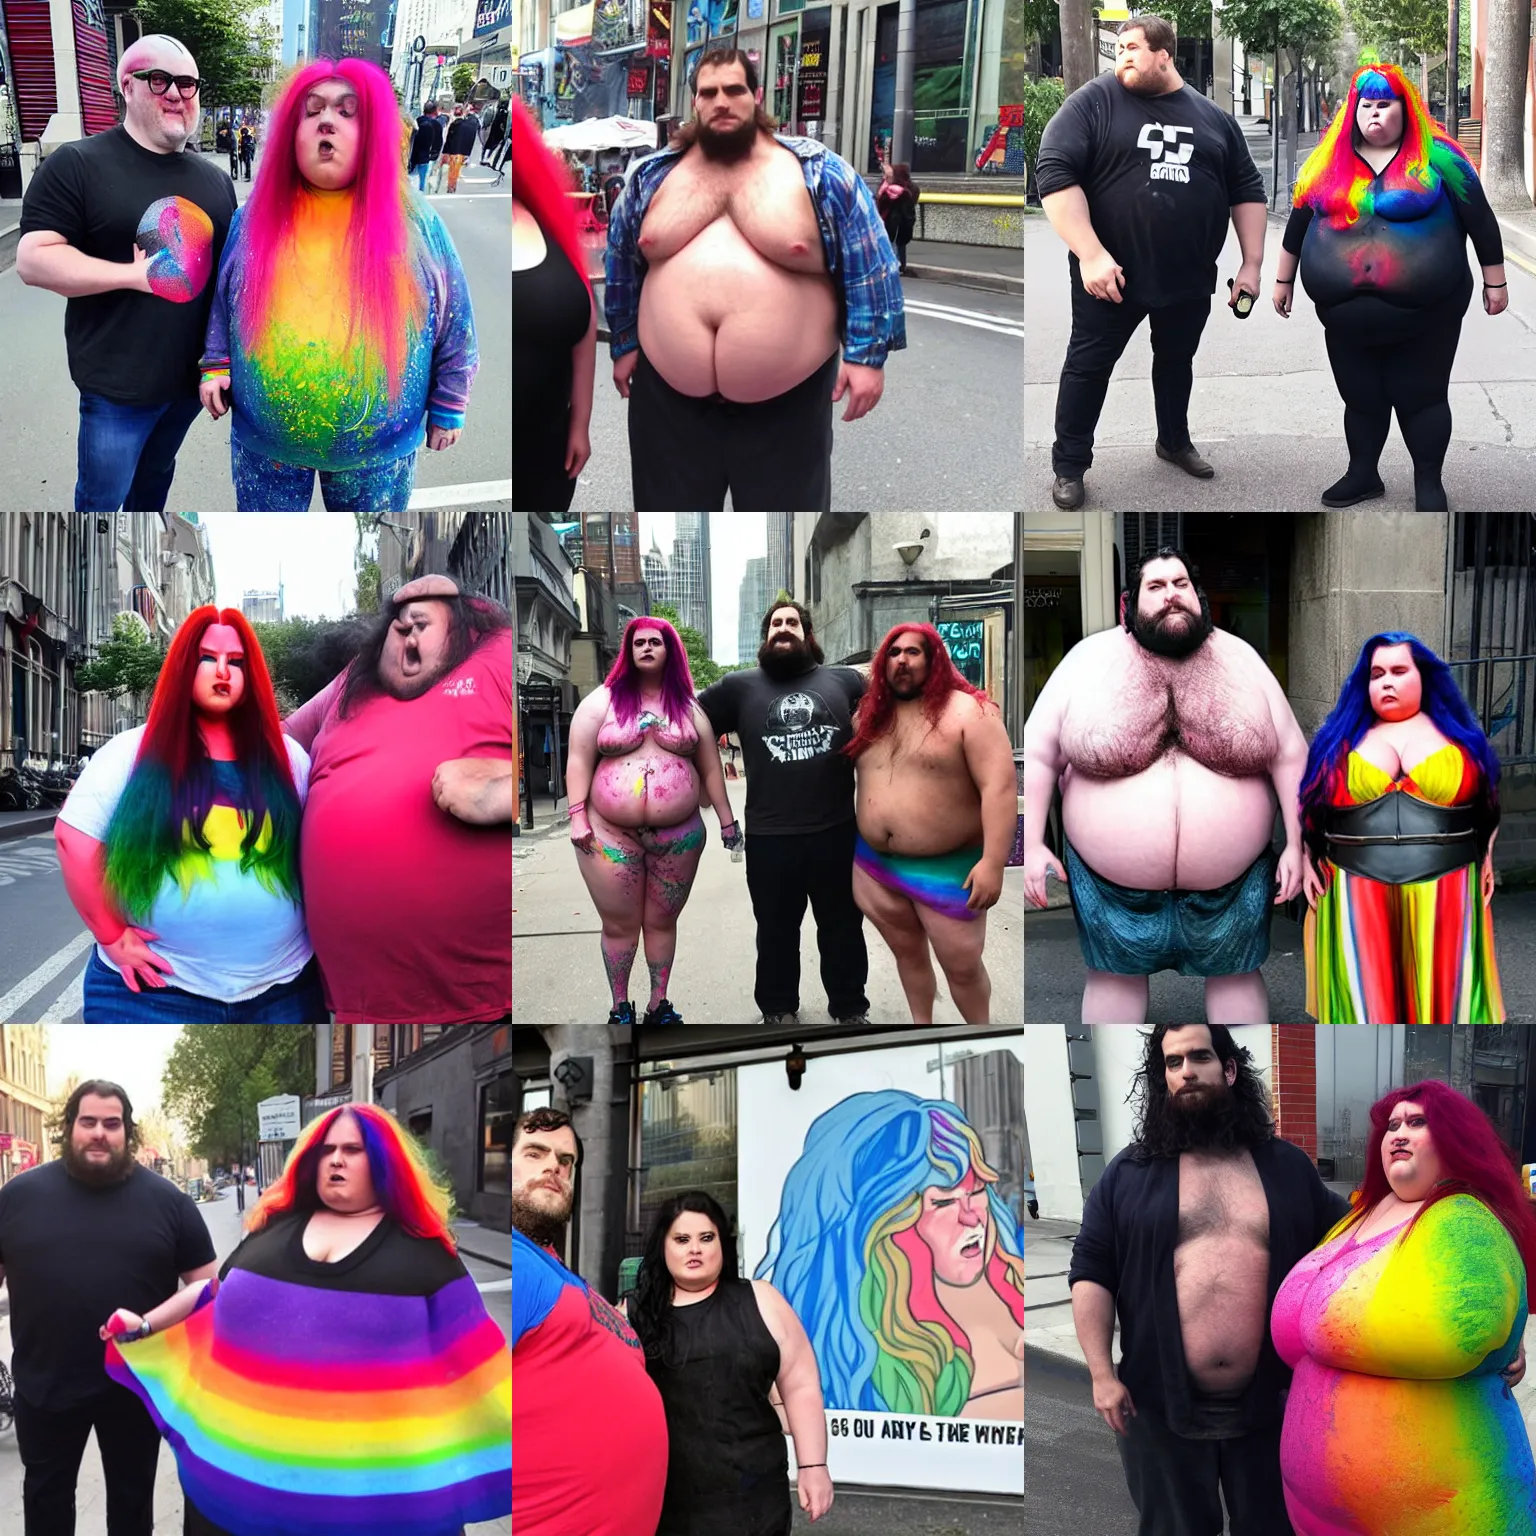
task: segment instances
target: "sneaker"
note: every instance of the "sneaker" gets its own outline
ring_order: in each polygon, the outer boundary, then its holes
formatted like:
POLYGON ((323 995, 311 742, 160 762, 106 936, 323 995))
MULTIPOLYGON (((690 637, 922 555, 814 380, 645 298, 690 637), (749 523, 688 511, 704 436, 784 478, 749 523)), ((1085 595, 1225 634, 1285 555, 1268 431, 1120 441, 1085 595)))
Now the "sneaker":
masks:
POLYGON ((798 1012, 791 1011, 783 1013, 764 1014, 762 1021, 764 1025, 780 1026, 789 1025, 799 1025, 798 1012))
POLYGON ((867 1027, 870 1023, 867 1012, 856 1015, 833 1019, 835 1023, 851 1026, 867 1027))
POLYGON ((647 1010, 643 1017, 642 1027, 647 1028, 668 1025, 682 1025, 684 1021, 667 999, 662 998, 653 1009, 647 1010))
POLYGON ((632 1002, 626 1001, 621 1007, 611 1010, 607 1022, 612 1026, 633 1026, 635 1022, 635 1014, 632 1002))
POLYGON ((1073 510, 1082 507, 1085 495, 1083 478, 1078 476, 1057 475, 1054 481, 1052 492, 1052 499, 1055 506, 1063 510, 1073 510))

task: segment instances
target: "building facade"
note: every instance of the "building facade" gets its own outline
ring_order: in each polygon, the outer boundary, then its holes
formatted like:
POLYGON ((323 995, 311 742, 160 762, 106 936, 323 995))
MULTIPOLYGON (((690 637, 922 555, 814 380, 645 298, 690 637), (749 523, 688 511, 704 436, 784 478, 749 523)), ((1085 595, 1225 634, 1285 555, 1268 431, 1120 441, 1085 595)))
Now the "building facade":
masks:
POLYGON ((47 1090, 47 1028, 41 1024, 0 1024, 0 1184, 51 1156, 51 1148, 43 1125, 52 1107, 47 1090))
POLYGON ((406 512, 375 517, 381 595, 386 599, 409 581, 430 573, 450 576, 463 592, 486 596, 511 611, 511 570, 512 514, 501 512, 406 512))
POLYGON ((573 646, 582 622, 573 593, 575 566, 554 529, 554 515, 513 514, 511 561, 515 610, 515 653, 521 781, 531 794, 563 794, 563 772, 570 717, 577 701, 571 677, 573 646))
POLYGON ((275 591, 245 591, 241 596, 240 610, 246 619, 253 623, 280 623, 285 619, 283 590, 281 585, 275 591))
POLYGON ((737 663, 754 663, 761 643, 760 636, 762 617, 778 589, 770 587, 768 573, 768 556, 749 558, 739 587, 738 614, 737 663))

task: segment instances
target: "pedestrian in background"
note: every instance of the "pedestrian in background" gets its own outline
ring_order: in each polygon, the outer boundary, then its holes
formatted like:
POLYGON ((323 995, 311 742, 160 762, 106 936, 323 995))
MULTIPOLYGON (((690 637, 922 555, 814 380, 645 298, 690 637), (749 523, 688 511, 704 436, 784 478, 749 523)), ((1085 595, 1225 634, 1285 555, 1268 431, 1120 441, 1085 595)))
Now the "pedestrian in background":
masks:
POLYGON ((130 1307, 114 1311, 101 1329, 109 1376, 138 1395, 175 1452, 186 1505, 184 1536, 271 1536, 275 1531, 344 1532, 388 1530, 447 1536, 467 1523, 499 1520, 510 1514, 511 1384, 506 1342, 458 1254, 450 1217, 452 1192, 428 1166, 421 1148, 387 1111, 365 1102, 337 1108, 302 1130, 282 1172, 244 1222, 247 1234, 208 1286, 194 1286, 143 1316, 130 1307))
POLYGON ((483 103, 479 116, 481 131, 481 147, 480 164, 485 165, 487 153, 491 147, 489 141, 492 130, 498 118, 504 112, 504 104, 497 96, 492 96, 483 103))
POLYGON ((425 193, 428 173, 442 152, 444 135, 441 120, 438 115, 438 103, 433 99, 425 104, 422 114, 418 117, 411 143, 409 172, 416 177, 418 189, 425 193))
POLYGON ((215 146, 218 153, 226 155, 231 161, 233 177, 233 167, 236 156, 236 148, 230 124, 226 121, 221 121, 217 126, 215 146))
POLYGON ((882 182, 877 195, 877 204, 889 238, 897 253, 900 274, 907 275, 907 249, 915 231, 916 209, 921 192, 911 178, 909 165, 905 162, 885 163, 882 172, 882 182))
MULTIPOLYGON (((430 195, 439 195, 443 193, 445 172, 447 167, 446 155, 440 153, 434 160, 427 190, 430 195)), ((451 120, 447 104, 439 103, 437 119, 443 138, 444 149, 451 120)))
POLYGON ((254 136, 249 126, 242 123, 239 136, 239 155, 244 181, 250 182, 255 148, 254 136))
POLYGON ((456 193, 460 175, 467 159, 480 139, 481 127, 479 119, 467 110, 463 104, 455 105, 453 121, 449 125, 445 142, 445 155, 447 162, 447 191, 451 194, 456 193))
POLYGON ((816 1356, 802 1324, 785 1299, 769 1282, 741 1278, 735 1233, 724 1209, 707 1191, 691 1190, 669 1197, 656 1212, 626 1312, 645 1352, 647 1372, 658 1387, 666 1414, 669 1451, 663 1507, 655 1536, 790 1536, 793 1522, 785 1432, 795 1439, 799 1504, 814 1523, 832 1507, 834 1492, 827 1466, 827 1426, 816 1356))
POLYGON ((154 1486, 160 1434, 142 1404, 111 1380, 104 1368, 98 1325, 119 1303, 149 1311, 175 1292, 179 1281, 193 1288, 217 1273, 215 1248, 195 1203, 172 1183, 135 1162, 139 1136, 128 1094, 115 1083, 91 1078, 77 1086, 64 1105, 62 1155, 0 1185, 0 1277, 9 1287, 17 1446, 24 1469, 22 1497, 25 1536, 74 1536, 79 1468, 91 1433, 95 1434, 105 1480, 107 1536, 152 1536, 154 1486))
POLYGON ((497 109, 495 117, 488 131, 480 162, 498 170, 498 185, 510 143, 510 116, 511 108, 509 102, 502 102, 497 109))

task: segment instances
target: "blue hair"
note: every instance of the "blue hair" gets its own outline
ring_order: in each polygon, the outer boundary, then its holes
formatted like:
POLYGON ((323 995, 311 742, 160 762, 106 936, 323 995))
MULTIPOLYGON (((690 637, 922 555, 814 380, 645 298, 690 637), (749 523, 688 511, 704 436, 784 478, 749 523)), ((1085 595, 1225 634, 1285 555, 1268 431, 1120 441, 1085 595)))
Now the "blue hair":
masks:
MULTIPOLYGON (((799 1316, 813 1345, 826 1407, 877 1412, 893 1411, 872 1383, 880 1349, 858 1303, 869 1262, 867 1246, 872 1230, 893 1210, 930 1187, 954 1188, 971 1172, 970 1146, 954 1127, 969 1124, 956 1104, 892 1089, 852 1094, 818 1117, 807 1130, 803 1151, 784 1181, 779 1214, 770 1231, 767 1251, 752 1277, 771 1281, 799 1316)), ((999 1249, 1022 1259, 1022 1245, 1014 1215, 989 1182, 985 1194, 999 1249)))
POLYGON ((1366 639, 1353 669, 1343 684, 1338 701, 1312 741, 1299 796, 1304 824, 1315 846, 1335 769, 1342 769, 1348 751, 1357 745, 1376 720, 1369 696, 1369 677, 1373 653, 1381 646, 1408 645, 1422 681, 1421 708, 1445 737, 1461 748, 1481 769, 1485 796, 1496 814, 1498 801, 1499 760, 1446 663, 1412 633, 1389 630, 1366 639))
POLYGON ((1360 98, 1369 100, 1398 99, 1398 94, 1386 76, 1373 68, 1359 75, 1357 82, 1357 90, 1360 98))

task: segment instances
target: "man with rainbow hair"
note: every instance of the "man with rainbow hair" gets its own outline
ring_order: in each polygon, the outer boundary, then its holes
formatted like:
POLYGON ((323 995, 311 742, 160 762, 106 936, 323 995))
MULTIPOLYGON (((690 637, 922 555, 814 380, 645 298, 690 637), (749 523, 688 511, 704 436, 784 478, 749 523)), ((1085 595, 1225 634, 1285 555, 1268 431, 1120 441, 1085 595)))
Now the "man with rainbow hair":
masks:
POLYGON ((202 362, 201 402, 215 419, 232 410, 232 469, 239 511, 308 510, 317 473, 327 510, 402 511, 408 507, 422 444, 437 452, 453 447, 460 435, 478 358, 473 314, 465 274, 439 215, 409 188, 401 169, 403 126, 387 74, 365 60, 319 58, 298 69, 274 104, 260 177, 233 222, 219 274, 202 362))

